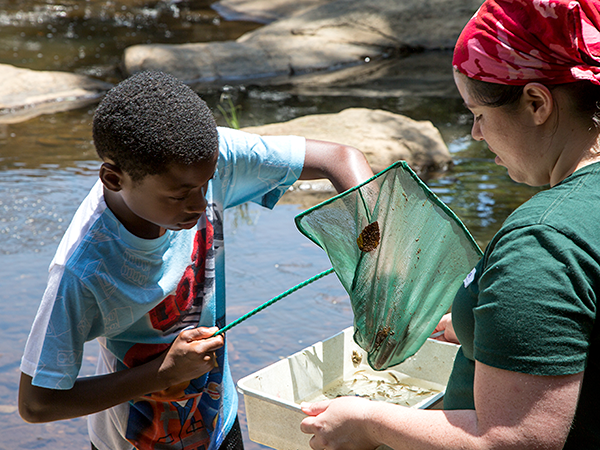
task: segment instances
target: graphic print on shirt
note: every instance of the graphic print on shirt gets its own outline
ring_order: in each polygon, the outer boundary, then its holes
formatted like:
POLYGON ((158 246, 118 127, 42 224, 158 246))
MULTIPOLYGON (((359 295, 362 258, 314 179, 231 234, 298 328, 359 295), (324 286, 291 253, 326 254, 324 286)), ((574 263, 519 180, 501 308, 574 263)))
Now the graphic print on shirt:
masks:
POLYGON ((183 328, 190 325, 197 326, 201 314, 204 296, 206 260, 212 248, 214 234, 212 224, 207 220, 205 226, 196 233, 192 255, 192 264, 187 267, 184 274, 177 287, 176 293, 167 297, 149 313, 153 327, 168 334, 173 332, 173 328, 179 327, 183 328))
POLYGON ((184 402, 158 402, 140 401, 135 404, 135 408, 131 408, 127 433, 127 439, 138 449, 173 448, 201 450, 207 449, 210 444, 210 436, 201 416, 198 404, 200 397, 196 396, 184 402), (144 430, 139 432, 134 433, 134 430, 144 430))
MULTIPOLYGON (((126 438, 137 448, 146 449, 170 448, 185 449, 208 449, 211 441, 211 434, 217 421, 221 397, 221 386, 222 376, 219 366, 223 364, 223 355, 218 352, 216 369, 198 379, 172 386, 166 390, 149 394, 142 400, 131 402, 126 438)), ((199 223, 199 228, 195 236, 191 261, 178 284, 175 294, 168 296, 148 314, 152 327, 161 331, 166 335, 177 335, 185 326, 198 326, 205 296, 214 288, 214 271, 206 269, 214 266, 214 237, 215 231, 211 222, 205 215, 199 223)), ((133 367, 142 364, 152 359, 167 349, 170 344, 136 344, 130 348, 124 359, 126 366, 133 367)))

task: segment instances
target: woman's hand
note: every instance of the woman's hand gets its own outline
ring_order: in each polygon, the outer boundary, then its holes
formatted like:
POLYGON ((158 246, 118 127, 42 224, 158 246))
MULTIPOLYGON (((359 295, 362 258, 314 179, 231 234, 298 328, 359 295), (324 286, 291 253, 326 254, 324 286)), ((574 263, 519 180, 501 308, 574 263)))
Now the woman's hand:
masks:
POLYGON ((460 344, 460 343, 454 331, 452 323, 452 317, 450 313, 444 315, 436 327, 433 333, 445 332, 433 339, 456 344, 460 344))
POLYGON ((341 397, 331 401, 302 405, 302 410, 310 416, 301 421, 301 429, 304 433, 314 434, 309 445, 316 450, 371 450, 383 444, 396 450, 421 449, 480 449, 484 448, 507 449, 562 449, 573 421, 584 373, 559 376, 540 376, 507 371, 476 362, 474 391, 476 410, 426 410, 410 408, 382 401, 371 401, 357 397, 341 397))
POLYGON ((305 403, 301 405, 302 411, 308 415, 301 423, 301 432, 314 435, 310 441, 310 446, 315 450, 335 450, 339 449, 350 450, 372 450, 380 445, 373 437, 373 428, 369 427, 368 412, 371 402, 366 399, 358 397, 341 397, 334 400, 325 401, 316 403, 305 403))

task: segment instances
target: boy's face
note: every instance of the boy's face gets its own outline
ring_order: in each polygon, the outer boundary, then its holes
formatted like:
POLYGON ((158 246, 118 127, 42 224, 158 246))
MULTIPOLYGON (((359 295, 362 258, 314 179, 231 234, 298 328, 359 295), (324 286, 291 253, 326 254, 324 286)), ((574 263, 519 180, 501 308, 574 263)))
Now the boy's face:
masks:
POLYGON ((192 165, 172 164, 165 173, 158 175, 148 175, 140 181, 134 182, 124 173, 122 178, 120 195, 126 214, 116 214, 128 230, 137 236, 144 237, 152 236, 157 232, 157 236, 163 235, 165 229, 175 230, 192 229, 208 205, 205 197, 209 181, 213 176, 217 165, 218 153, 216 151, 212 160, 199 162, 192 165))

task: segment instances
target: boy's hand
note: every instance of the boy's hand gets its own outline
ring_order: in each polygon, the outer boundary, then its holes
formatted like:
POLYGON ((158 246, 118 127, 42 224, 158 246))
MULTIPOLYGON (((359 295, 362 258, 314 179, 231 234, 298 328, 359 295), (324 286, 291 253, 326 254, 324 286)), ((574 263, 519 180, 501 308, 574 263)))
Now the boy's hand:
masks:
POLYGON ((187 382, 192 379, 197 378, 212 370, 215 366, 216 362, 215 357, 215 351, 224 345, 224 340, 223 336, 212 337, 219 328, 213 327, 211 328, 200 327, 196 328, 184 330, 179 334, 167 352, 163 355, 157 375, 159 379, 163 382, 165 389, 187 382))
POLYGON ((154 392, 159 396, 164 395, 170 398, 182 397, 190 380, 201 376, 215 367, 215 351, 224 345, 223 336, 211 337, 219 329, 214 328, 196 328, 182 331, 168 350, 159 357, 144 364, 109 374, 78 378, 72 388, 65 390, 42 388, 33 385, 31 376, 22 373, 19 390, 19 413, 28 422, 36 423, 67 419, 92 414, 154 392))

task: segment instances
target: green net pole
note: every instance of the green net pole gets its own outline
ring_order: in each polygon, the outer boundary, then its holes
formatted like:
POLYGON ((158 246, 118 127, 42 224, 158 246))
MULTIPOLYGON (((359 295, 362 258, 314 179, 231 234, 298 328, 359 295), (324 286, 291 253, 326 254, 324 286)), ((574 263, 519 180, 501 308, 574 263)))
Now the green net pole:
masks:
POLYGON ((260 306, 251 311, 217 331, 213 336, 217 336, 224 333, 233 327, 239 324, 247 319, 252 316, 285 297, 305 286, 321 278, 334 272, 334 268, 332 268, 320 273, 301 283, 287 290, 281 294, 266 302, 260 306))

